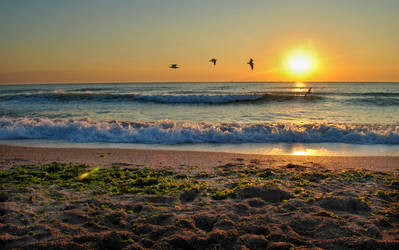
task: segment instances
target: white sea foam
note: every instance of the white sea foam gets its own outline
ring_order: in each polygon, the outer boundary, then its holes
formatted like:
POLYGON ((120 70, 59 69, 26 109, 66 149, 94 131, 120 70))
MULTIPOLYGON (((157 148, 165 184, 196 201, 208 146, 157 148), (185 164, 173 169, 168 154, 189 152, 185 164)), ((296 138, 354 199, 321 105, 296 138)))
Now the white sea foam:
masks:
POLYGON ((0 118, 0 139, 41 139, 64 140, 75 142, 108 142, 162 144, 197 143, 254 143, 277 142, 303 142, 312 143, 329 142, 359 144, 399 144, 399 125, 351 124, 316 123, 285 123, 280 122, 256 123, 178 123, 168 120, 155 122, 96 121, 89 119, 82 120, 42 119, 20 118, 16 119, 0 118))

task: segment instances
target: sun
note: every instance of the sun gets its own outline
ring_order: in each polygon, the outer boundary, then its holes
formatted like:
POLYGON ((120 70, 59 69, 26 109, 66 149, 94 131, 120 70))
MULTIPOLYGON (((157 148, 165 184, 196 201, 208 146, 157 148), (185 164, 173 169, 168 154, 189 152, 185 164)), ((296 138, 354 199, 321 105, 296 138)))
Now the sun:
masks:
POLYGON ((301 57, 295 57, 289 60, 289 66, 292 72, 299 73, 303 73, 308 71, 310 67, 310 63, 308 59, 309 58, 301 57))
POLYGON ((287 72, 292 75, 299 76, 303 76, 307 75, 311 73, 315 70, 316 64, 316 62, 314 54, 309 51, 301 50, 295 50, 288 54, 288 55, 286 59, 285 60, 285 67, 287 72))

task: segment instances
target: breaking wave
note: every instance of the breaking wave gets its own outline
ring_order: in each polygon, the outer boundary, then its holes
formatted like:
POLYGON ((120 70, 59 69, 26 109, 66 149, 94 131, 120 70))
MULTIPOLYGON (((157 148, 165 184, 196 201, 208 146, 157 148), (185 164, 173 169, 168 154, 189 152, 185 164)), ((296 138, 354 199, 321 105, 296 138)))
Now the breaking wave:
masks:
POLYGON ((150 94, 128 93, 103 93, 81 92, 62 92, 57 91, 53 92, 49 92, 26 93, 15 95, 8 95, 0 96, 0 100, 7 101, 11 100, 24 101, 49 102, 62 102, 75 101, 86 102, 90 101, 107 102, 118 102, 123 101, 160 103, 183 104, 218 104, 242 102, 271 101, 284 101, 302 99, 316 99, 321 98, 316 96, 308 96, 306 97, 302 94, 296 94, 288 93, 284 94, 276 93, 231 93, 209 94, 150 94))
POLYGON ((161 144, 200 143, 256 143, 279 142, 294 142, 315 143, 326 142, 360 144, 399 144, 399 125, 353 124, 313 123, 296 123, 276 122, 254 123, 207 123, 203 122, 197 123, 192 122, 180 123, 168 120, 153 122, 102 121, 96 121, 88 119, 81 120, 45 119, 17 118, 19 119, 0 118, 0 139, 40 139, 63 140, 74 142, 109 142, 132 143, 161 144))

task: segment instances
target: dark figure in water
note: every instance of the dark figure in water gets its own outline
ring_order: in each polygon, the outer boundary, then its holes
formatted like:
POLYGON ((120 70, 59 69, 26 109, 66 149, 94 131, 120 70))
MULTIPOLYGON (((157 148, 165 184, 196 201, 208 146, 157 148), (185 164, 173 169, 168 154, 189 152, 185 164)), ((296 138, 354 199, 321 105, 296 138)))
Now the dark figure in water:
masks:
POLYGON ((312 94, 312 90, 311 92, 312 88, 311 86, 305 94, 305 98, 307 95, 311 95, 312 94))
POLYGON ((214 67, 216 64, 217 59, 213 58, 208 61, 212 63, 213 63, 214 67))
POLYGON ((179 68, 177 64, 171 64, 169 67, 169 68, 174 69, 175 69, 179 68))
POLYGON ((251 57, 249 61, 247 64, 249 64, 251 68, 252 71, 254 67, 253 59, 251 57))

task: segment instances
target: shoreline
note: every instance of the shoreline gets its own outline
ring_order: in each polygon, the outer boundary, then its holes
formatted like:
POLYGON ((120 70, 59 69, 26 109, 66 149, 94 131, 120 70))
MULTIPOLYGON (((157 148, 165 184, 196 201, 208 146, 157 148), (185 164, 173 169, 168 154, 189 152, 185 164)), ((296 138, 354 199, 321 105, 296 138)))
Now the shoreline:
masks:
POLYGON ((302 165, 313 168, 317 168, 321 166, 327 169, 346 169, 348 168, 395 172, 399 172, 399 156, 305 156, 283 155, 268 155, 216 152, 151 149, 130 149, 108 148, 61 148, 39 147, 28 147, 0 145, 0 168, 6 168, 16 165, 44 164, 54 162, 59 162, 85 164, 104 167, 108 167, 114 165, 118 165, 159 168, 169 167, 178 168, 188 166, 195 166, 201 169, 209 170, 216 166, 234 163, 250 164, 255 162, 259 165, 270 167, 279 167, 289 164, 287 163, 302 165))

